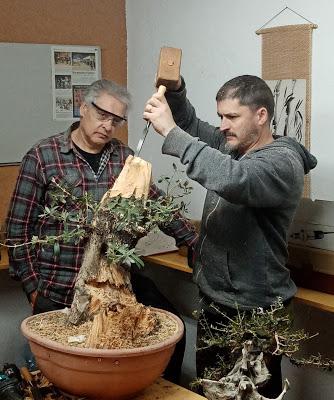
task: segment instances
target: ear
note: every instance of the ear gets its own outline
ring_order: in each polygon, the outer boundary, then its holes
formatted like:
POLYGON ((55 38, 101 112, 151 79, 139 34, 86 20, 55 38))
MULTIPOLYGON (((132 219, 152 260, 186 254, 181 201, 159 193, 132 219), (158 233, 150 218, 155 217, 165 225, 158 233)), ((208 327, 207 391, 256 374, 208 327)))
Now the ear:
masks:
POLYGON ((260 125, 265 125, 267 123, 268 119, 268 112, 266 108, 264 107, 260 107, 256 112, 258 123, 260 125))
POLYGON ((82 102, 80 106, 80 117, 83 117, 86 113, 88 110, 88 105, 84 102, 82 102))

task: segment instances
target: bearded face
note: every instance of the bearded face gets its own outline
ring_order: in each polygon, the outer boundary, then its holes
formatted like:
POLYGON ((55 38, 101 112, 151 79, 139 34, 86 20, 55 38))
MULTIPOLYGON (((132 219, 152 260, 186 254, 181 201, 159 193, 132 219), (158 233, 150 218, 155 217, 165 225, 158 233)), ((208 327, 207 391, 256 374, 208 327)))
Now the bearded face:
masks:
POLYGON ((228 98, 217 103, 217 112, 221 119, 220 129, 222 133, 226 138, 226 149, 230 151, 238 151, 240 155, 245 153, 256 145, 260 139, 263 125, 260 121, 259 114, 260 109, 255 111, 248 106, 240 105, 239 100, 235 98, 234 99, 228 98))

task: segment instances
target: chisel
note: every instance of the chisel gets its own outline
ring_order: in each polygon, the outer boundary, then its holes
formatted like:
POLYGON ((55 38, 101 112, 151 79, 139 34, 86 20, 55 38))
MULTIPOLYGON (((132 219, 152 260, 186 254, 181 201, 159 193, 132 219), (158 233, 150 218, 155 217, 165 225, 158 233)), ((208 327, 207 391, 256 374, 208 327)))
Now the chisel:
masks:
MULTIPOLYGON (((143 131, 142 136, 139 141, 136 149, 135 156, 139 156, 141 150, 147 136, 151 123, 152 122, 148 121, 147 120, 146 125, 143 131)), ((160 85, 158 91, 159 94, 164 95, 165 91, 166 91, 166 87, 162 85, 160 85)))

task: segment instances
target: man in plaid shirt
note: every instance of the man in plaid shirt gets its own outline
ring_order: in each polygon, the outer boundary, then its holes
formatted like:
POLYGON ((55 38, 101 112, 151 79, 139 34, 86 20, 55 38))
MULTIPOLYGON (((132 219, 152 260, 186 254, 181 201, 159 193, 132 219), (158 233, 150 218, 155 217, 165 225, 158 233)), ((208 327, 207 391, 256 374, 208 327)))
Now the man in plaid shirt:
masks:
MULTIPOLYGON (((59 222, 51 221, 39 216, 45 206, 50 206, 52 200, 50 194, 53 188, 53 181, 63 186, 70 186, 74 195, 81 196, 86 192, 93 196, 94 200, 99 201, 107 190, 111 187, 121 171, 128 155, 133 154, 132 150, 114 137, 114 131, 125 122, 130 96, 125 88, 107 80, 98 80, 88 87, 80 111, 80 121, 71 125, 67 131, 42 140, 31 148, 23 159, 20 172, 13 195, 7 222, 7 236, 11 243, 23 243, 31 241, 33 236, 41 237, 62 234, 63 225, 59 222)), ((34 249, 28 245, 9 251, 11 276, 21 281, 35 313, 64 308, 70 305, 73 298, 75 281, 81 265, 84 248, 84 242, 76 243, 60 244, 59 256, 54 254, 53 246, 46 246, 42 249, 34 249)), ((132 273, 132 285, 138 300, 145 304, 167 309, 175 313, 171 305, 159 292, 151 280, 140 275, 132 273)), ((195 243, 197 236, 193 228, 185 219, 179 218, 170 224, 166 232, 174 237, 177 245, 184 244, 191 246, 195 243)), ((161 192, 152 184, 149 197, 157 197, 161 192)), ((173 369, 181 368, 183 353, 181 348, 181 356, 179 365, 173 369)))

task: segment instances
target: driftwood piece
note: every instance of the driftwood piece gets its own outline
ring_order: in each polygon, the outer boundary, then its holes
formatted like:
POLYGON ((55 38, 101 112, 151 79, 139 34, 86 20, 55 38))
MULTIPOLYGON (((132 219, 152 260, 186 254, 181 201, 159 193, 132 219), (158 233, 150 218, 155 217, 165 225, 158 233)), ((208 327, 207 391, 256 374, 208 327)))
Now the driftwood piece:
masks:
POLYGON ((257 389, 269 380, 270 375, 265 363, 262 352, 260 353, 253 349, 253 345, 252 341, 247 341, 244 345, 242 352, 242 356, 237 360, 232 370, 224 377, 217 381, 206 379, 202 379, 201 382, 205 395, 208 400, 282 400, 284 396, 289 388, 289 381, 285 380, 283 391, 276 399, 269 399, 259 394, 257 389))
POLYGON ((115 243, 123 241, 117 232, 112 231, 112 223, 105 218, 104 208, 110 199, 116 196, 128 198, 132 196, 138 199, 148 197, 151 180, 151 165, 138 157, 129 156, 126 161, 124 167, 112 188, 108 190, 101 200, 99 208, 93 220, 92 224, 95 228, 89 239, 85 249, 82 265, 76 282, 74 298, 68 319, 69 323, 78 324, 93 318, 93 327, 85 346, 92 347, 108 347, 108 340, 105 336, 112 323, 114 330, 116 323, 118 331, 132 338, 147 334, 155 328, 156 320, 148 308, 138 303, 132 291, 129 270, 121 265, 108 263, 104 254, 105 242, 111 238, 115 238, 115 243))
POLYGON ((151 182, 151 174, 152 176, 151 164, 141 159, 141 158, 130 155, 127 159, 123 168, 120 174, 116 180, 113 186, 103 197, 101 201, 102 206, 108 199, 108 198, 120 195, 125 198, 129 198, 133 196, 138 199, 140 198, 147 199, 151 182))

